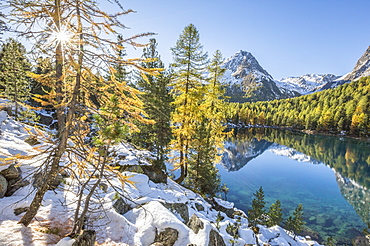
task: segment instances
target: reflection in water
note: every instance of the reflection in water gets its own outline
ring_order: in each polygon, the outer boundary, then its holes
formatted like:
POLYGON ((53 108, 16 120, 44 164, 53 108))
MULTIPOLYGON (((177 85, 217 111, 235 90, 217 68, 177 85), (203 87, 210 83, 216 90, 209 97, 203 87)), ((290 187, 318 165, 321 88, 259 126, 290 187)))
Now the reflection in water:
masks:
POLYGON ((353 181, 348 178, 342 176, 338 173, 336 173, 336 179, 340 189, 340 191, 344 198, 353 206, 356 211, 357 214, 361 217, 362 221, 367 222, 365 223, 370 222, 370 190, 367 189, 358 184, 354 181, 353 181))
MULTIPOLYGON (((271 129, 249 129, 237 134, 224 145, 226 149, 221 163, 228 172, 233 171, 242 175, 241 179, 248 179, 249 183, 262 181, 254 179, 258 174, 258 167, 255 163, 260 159, 266 162, 275 162, 274 157, 267 159, 263 156, 266 150, 275 154, 285 156, 297 161, 318 164, 323 163, 334 170, 335 178, 327 176, 318 177, 325 172, 316 170, 315 176, 306 182, 305 187, 313 185, 312 183, 318 182, 321 189, 335 189, 335 185, 324 184, 325 180, 331 179, 338 184, 336 188, 351 205, 364 223, 370 222, 370 144, 363 141, 326 136, 310 135, 271 129), (250 176, 245 169, 255 176, 250 176), (248 168, 243 168, 249 163, 248 168)), ((311 208, 307 204, 307 226, 320 233, 322 240, 329 236, 334 236, 339 243, 336 245, 343 245, 360 235, 360 227, 364 225, 355 218, 349 208, 330 193, 321 191, 310 197, 310 193, 314 188, 306 190, 303 196, 299 195, 296 187, 291 187, 278 182, 270 189, 270 193, 279 193, 275 190, 279 188, 284 191, 279 196, 286 196, 286 203, 293 199, 297 204, 301 200, 315 208, 311 208)), ((227 184, 232 188, 241 190, 230 194, 236 204, 247 210, 247 206, 241 197, 250 191, 252 185, 239 184, 239 188, 234 176, 227 184)), ((284 174, 276 174, 284 167, 279 167, 258 163, 259 168, 265 168, 260 177, 265 177, 263 185, 269 186, 269 182, 278 178, 283 179, 284 174), (268 169, 274 169, 270 174, 268 169)), ((227 174, 220 170, 223 179, 228 179, 227 174)), ((293 181, 294 177, 289 176, 289 182, 293 181)), ((307 174, 314 171, 304 169, 307 174)), ((298 182, 290 186, 299 186, 298 182)), ((301 183, 305 182, 303 176, 301 183)), ((300 172, 296 168, 294 172, 300 172)), ((303 169, 303 165, 298 168, 303 169)))

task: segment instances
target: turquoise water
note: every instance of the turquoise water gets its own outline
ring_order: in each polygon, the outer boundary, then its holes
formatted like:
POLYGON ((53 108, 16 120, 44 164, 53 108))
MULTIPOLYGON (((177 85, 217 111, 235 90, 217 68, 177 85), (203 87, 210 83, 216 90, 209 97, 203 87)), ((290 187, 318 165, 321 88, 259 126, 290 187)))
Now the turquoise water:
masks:
MULTIPOLYGON (((262 186, 265 194, 266 208, 279 198, 286 219, 299 203, 303 203, 304 211, 304 217, 307 229, 306 231, 319 241, 323 241, 330 236, 334 238, 338 245, 350 244, 353 239, 359 236, 368 221, 370 196, 369 190, 362 186, 357 182, 344 176, 338 171, 317 159, 317 158, 326 159, 320 155, 333 155, 329 160, 340 159, 342 155, 346 164, 338 162, 338 169, 344 170, 341 165, 351 164, 348 152, 349 145, 342 139, 337 140, 324 138, 326 149, 322 149, 323 144, 320 139, 307 139, 311 136, 297 134, 292 135, 287 132, 274 133, 270 129, 265 136, 260 134, 258 139, 250 137, 252 133, 242 133, 229 141, 226 145, 228 152, 224 154, 223 163, 218 166, 222 181, 227 184, 229 191, 227 195, 228 200, 234 202, 237 207, 247 212, 251 207, 254 192, 262 186), (315 155, 315 156, 302 155, 293 148, 286 148, 282 143, 296 143, 297 148, 315 155), (310 147, 304 146, 303 142, 310 142, 310 147), (346 151, 342 153, 337 153, 338 148, 346 151), (245 138, 245 134, 248 134, 249 138, 245 138), (330 148, 328 142, 333 144, 330 148), (270 141, 275 139, 277 143, 270 141), (315 143, 320 145, 318 148, 315 143), (291 158, 302 160, 298 161, 291 158), (343 148, 342 144, 346 144, 343 148)), ((362 174, 367 175, 370 165, 365 162, 366 167, 362 168, 362 174)), ((358 181, 367 181, 369 177, 360 176, 358 181)), ((361 160, 352 157, 352 161, 357 163, 356 168, 361 160)), ((358 150, 356 143, 351 140, 350 145, 358 150)), ((350 176, 359 176, 355 171, 350 176)), ((364 150, 370 150, 366 144, 364 150)), ((364 158, 370 153, 366 152, 364 158)))

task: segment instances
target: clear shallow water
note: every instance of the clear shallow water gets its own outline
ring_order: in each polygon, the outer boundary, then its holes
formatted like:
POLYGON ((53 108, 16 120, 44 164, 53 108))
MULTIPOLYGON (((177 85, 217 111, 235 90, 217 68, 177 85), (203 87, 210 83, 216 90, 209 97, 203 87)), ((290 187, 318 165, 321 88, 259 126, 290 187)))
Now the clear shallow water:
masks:
POLYGON ((331 236, 337 241, 337 245, 349 244, 352 240, 358 236, 368 221, 369 216, 370 196, 370 191, 357 182, 367 183, 368 178, 357 174, 353 167, 362 170, 362 174, 366 176, 370 168, 370 164, 361 160, 369 156, 370 150, 368 145, 363 146, 362 141, 358 143, 352 140, 348 143, 344 140, 323 138, 313 139, 309 136, 301 134, 293 134, 276 130, 267 130, 264 134, 258 133, 258 139, 252 137, 256 132, 242 133, 230 140, 226 145, 227 150, 224 156, 222 165, 218 165, 222 181, 230 188, 226 198, 234 203, 237 207, 245 211, 251 208, 251 202, 253 198, 253 194, 261 185, 264 189, 266 205, 268 208, 277 198, 281 201, 285 219, 291 213, 300 202, 304 206, 304 220, 309 231, 321 241, 331 236), (311 156, 297 152, 294 148, 288 148, 280 143, 295 143, 297 149, 304 150, 315 156, 311 156), (353 153, 352 148, 364 150, 363 156, 359 159, 354 157, 350 158, 349 153, 353 153), (317 159, 325 159, 326 154, 331 161, 331 167, 317 159), (358 178, 358 182, 347 178, 340 173, 345 172, 349 176, 358 178), (343 156, 345 163, 338 161, 337 170, 333 167, 337 159, 341 160, 343 156), (349 165, 351 172, 343 169, 342 165, 349 165), (301 143, 308 143, 309 147, 301 143), (365 167, 361 166, 362 161, 365 167))

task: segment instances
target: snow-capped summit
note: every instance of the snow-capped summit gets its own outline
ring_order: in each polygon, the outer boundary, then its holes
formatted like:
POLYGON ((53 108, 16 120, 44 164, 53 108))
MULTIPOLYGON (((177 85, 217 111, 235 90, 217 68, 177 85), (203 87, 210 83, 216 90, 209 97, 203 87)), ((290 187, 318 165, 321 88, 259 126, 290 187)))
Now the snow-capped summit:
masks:
POLYGON ((241 50, 226 60, 223 65, 226 70, 223 79, 223 83, 226 87, 226 95, 230 97, 230 101, 236 102, 255 101, 261 101, 278 99, 290 97, 292 95, 288 95, 284 92, 280 91, 276 85, 272 76, 265 70, 261 66, 253 55, 249 52, 241 50))
POLYGON ((225 74, 224 78, 232 83, 243 78, 248 75, 253 75, 255 78, 257 83, 264 79, 267 80, 273 80, 272 76, 268 72, 262 68, 256 59, 251 53, 246 51, 241 50, 229 58, 224 62, 223 67, 228 70, 225 74))
POLYGON ((355 66, 353 70, 340 78, 337 80, 352 81, 361 78, 361 77, 370 76, 370 45, 362 56, 358 61, 355 66))
POLYGON ((331 74, 307 74, 302 76, 296 77, 289 77, 283 78, 275 82, 280 89, 292 90, 302 95, 310 93, 315 92, 322 89, 325 85, 330 84, 334 81, 339 78, 338 76, 331 74))

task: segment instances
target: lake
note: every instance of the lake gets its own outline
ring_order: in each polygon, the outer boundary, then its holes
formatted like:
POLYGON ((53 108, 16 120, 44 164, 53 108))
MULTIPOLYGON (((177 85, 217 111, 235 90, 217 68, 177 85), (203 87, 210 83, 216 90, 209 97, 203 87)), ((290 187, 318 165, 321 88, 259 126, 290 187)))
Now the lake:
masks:
POLYGON ((303 234, 308 234, 321 243, 331 236, 336 240, 336 245, 351 245, 352 240, 360 238, 362 230, 370 220, 370 143, 363 141, 330 136, 311 135, 274 129, 255 128, 235 131, 233 136, 225 143, 225 151, 221 162, 218 166, 222 182, 228 186, 227 200, 234 202, 236 206, 246 212, 251 208, 254 193, 262 186, 264 191, 267 210, 278 198, 281 202, 285 220, 301 202, 304 208, 304 218, 307 230, 303 234))

